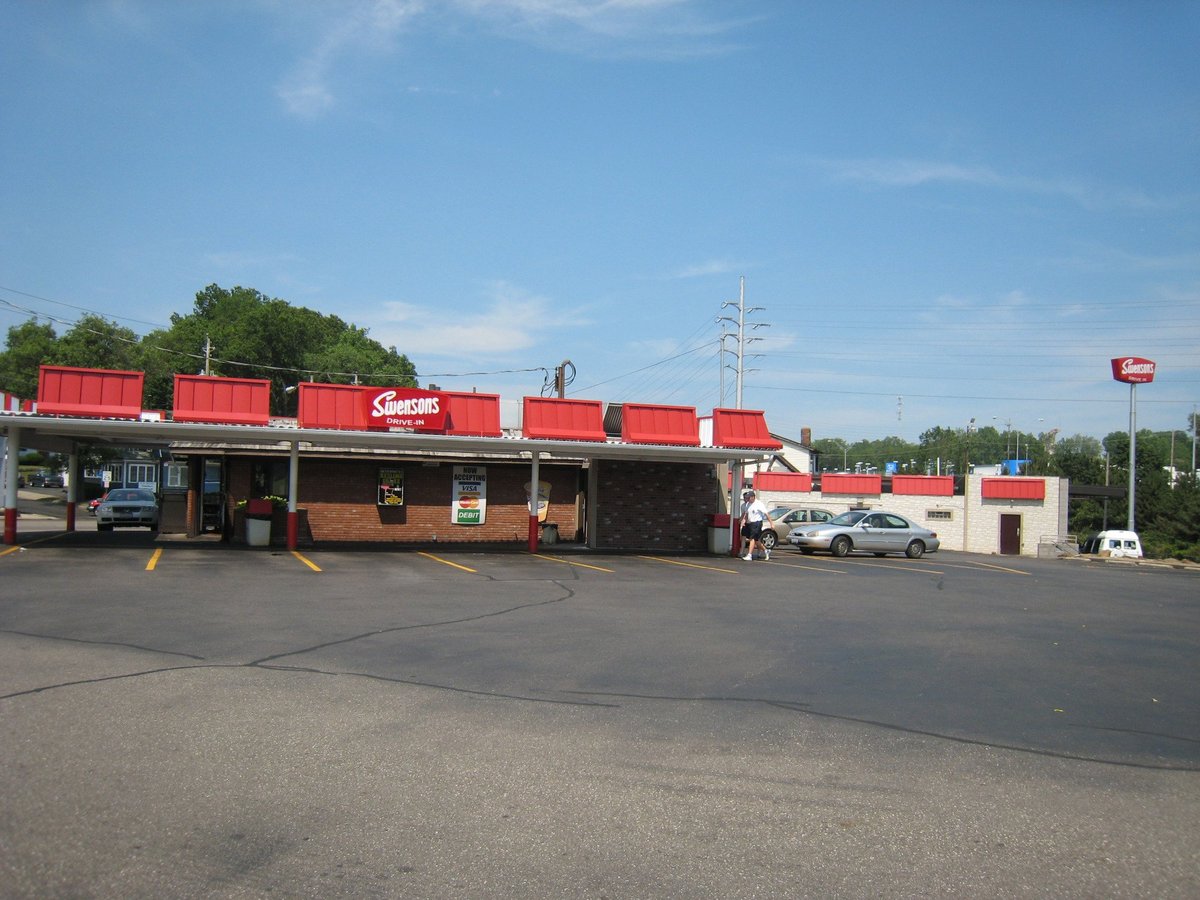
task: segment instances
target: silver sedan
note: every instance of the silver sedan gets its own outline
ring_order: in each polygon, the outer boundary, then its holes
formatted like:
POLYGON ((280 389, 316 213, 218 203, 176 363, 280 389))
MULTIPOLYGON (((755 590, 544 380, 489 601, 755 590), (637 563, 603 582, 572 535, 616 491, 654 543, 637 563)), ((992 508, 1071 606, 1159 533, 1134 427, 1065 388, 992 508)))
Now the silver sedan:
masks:
POLYGON ((140 489, 114 489, 109 491, 96 510, 97 530, 108 531, 116 527, 147 527, 157 531, 159 523, 159 509, 156 496, 152 491, 140 489))
POLYGON ((788 542, 807 554, 819 550, 829 552, 841 558, 853 551, 873 552, 877 557, 891 553, 902 553, 914 559, 939 549, 940 543, 936 533, 917 524, 898 514, 875 510, 850 510, 823 524, 802 526, 794 529, 788 534, 788 542))
POLYGON ((780 507, 769 510, 768 514, 774 525, 773 529, 765 525, 761 536, 764 546, 769 550, 775 549, 776 545, 785 542, 789 533, 800 525, 826 522, 834 518, 834 513, 824 509, 804 507, 780 507))

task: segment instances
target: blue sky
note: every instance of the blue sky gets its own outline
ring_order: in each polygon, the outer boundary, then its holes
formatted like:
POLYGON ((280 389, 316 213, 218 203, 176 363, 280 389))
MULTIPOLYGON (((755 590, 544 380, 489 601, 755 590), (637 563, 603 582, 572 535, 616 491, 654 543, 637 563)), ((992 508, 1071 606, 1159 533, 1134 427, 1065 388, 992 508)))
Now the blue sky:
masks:
POLYGON ((1156 381, 1137 390, 1139 427, 1183 430, 1200 390, 1200 4, 1193 2, 820 3, 719 0, 537 0, 90 2, 0 2, 0 333, 36 313, 70 321, 89 310, 143 333, 191 310, 195 293, 211 283, 244 286, 351 321, 411 358, 426 383, 500 393, 506 401, 541 392, 544 373, 569 358, 577 371, 568 396, 714 407, 734 404, 732 370, 721 380, 718 316, 734 316, 741 276, 750 313, 743 406, 765 410, 771 430, 793 437, 915 438, 930 426, 985 425, 1098 436, 1128 428, 1129 389, 1111 379, 1109 358, 1135 354, 1158 362, 1156 381))

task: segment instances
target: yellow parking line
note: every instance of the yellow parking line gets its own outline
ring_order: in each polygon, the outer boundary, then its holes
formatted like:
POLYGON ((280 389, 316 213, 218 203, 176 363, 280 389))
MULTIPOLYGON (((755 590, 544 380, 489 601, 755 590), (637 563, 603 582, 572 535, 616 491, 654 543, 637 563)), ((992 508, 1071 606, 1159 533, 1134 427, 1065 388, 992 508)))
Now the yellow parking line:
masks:
POLYGON ((734 575, 739 574, 735 571, 713 566, 690 563, 651 556, 639 556, 641 559, 684 567, 694 568, 726 574, 734 575))
POLYGON ((776 566, 799 568, 806 570, 821 570, 823 573, 845 575, 849 573, 845 570, 828 568, 826 563, 813 560, 808 560, 804 562, 788 562, 773 556, 771 561, 771 565, 776 566))
POLYGON ((445 559, 426 552, 418 552, 419 555, 461 570, 473 574, 478 574, 475 569, 455 563, 445 559))
POLYGON ((970 567, 979 566, 977 567, 992 569, 1013 574, 1029 576, 1031 573, 1002 566, 985 563, 975 563, 970 567))
POLYGON ((945 573, 939 570, 913 566, 904 564, 898 560, 893 563, 882 563, 869 561, 860 559, 855 561, 853 565, 861 567, 874 567, 903 572, 910 574, 937 574, 941 575, 945 573))
POLYGON ((565 564, 594 570, 612 574, 615 570, 591 564, 587 564, 554 556, 542 554, 531 554, 536 558, 547 561, 558 562, 565 564))
POLYGON ((322 572, 321 568, 298 552, 299 551, 291 551, 292 555, 311 569, 316 572, 322 572))
POLYGON ((156 548, 145 568, 146 571, 154 571, 164 549, 160 547, 161 548, 156 548))
POLYGON ((18 551, 24 548, 20 545, 14 545, 4 550, 0 551, 0 556, 4 556, 18 551))

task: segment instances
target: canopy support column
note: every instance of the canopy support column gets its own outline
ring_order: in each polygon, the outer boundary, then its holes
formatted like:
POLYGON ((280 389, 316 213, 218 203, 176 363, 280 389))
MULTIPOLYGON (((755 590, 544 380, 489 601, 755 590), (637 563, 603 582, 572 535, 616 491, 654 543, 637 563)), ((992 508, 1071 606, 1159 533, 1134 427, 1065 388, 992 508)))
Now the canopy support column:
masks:
POLYGON ((79 471, 79 454, 76 446, 72 443, 72 449, 68 456, 66 510, 66 532, 70 533, 76 531, 76 510, 78 497, 79 471))
POLYGON ((287 520, 287 548, 292 551, 296 551, 298 544, 298 528, 299 516, 297 504, 299 458, 299 442, 294 441, 290 443, 289 466, 289 478, 287 520))
POLYGON ((21 445, 20 427, 13 426, 8 429, 6 445, 7 459, 3 489, 4 499, 4 516, 3 537, 5 545, 14 545, 17 541, 18 490, 17 486, 19 471, 19 449, 21 445))
POLYGON ((538 549, 538 533, 539 475, 540 453, 536 449, 532 451, 531 478, 529 500, 530 515, 528 537, 528 548, 530 553, 536 553, 538 549))

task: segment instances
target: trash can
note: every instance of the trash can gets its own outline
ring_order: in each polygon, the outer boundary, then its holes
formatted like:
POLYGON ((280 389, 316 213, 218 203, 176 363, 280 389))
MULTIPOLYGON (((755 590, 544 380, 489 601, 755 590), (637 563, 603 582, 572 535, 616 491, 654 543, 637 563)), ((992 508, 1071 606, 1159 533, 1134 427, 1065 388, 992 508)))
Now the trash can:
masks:
POLYGON ((249 546, 262 547, 269 546, 271 537, 273 506, 272 501, 265 499, 252 499, 247 502, 245 523, 246 531, 246 541, 249 546))
POLYGON ((247 517, 245 522, 246 528, 246 538, 248 546, 262 547, 269 546, 271 537, 271 529, 272 523, 270 519, 264 519, 247 517))
POLYGON ((730 514, 709 514, 708 519, 708 548, 710 553, 724 555, 728 555, 732 549, 730 533, 730 514))

